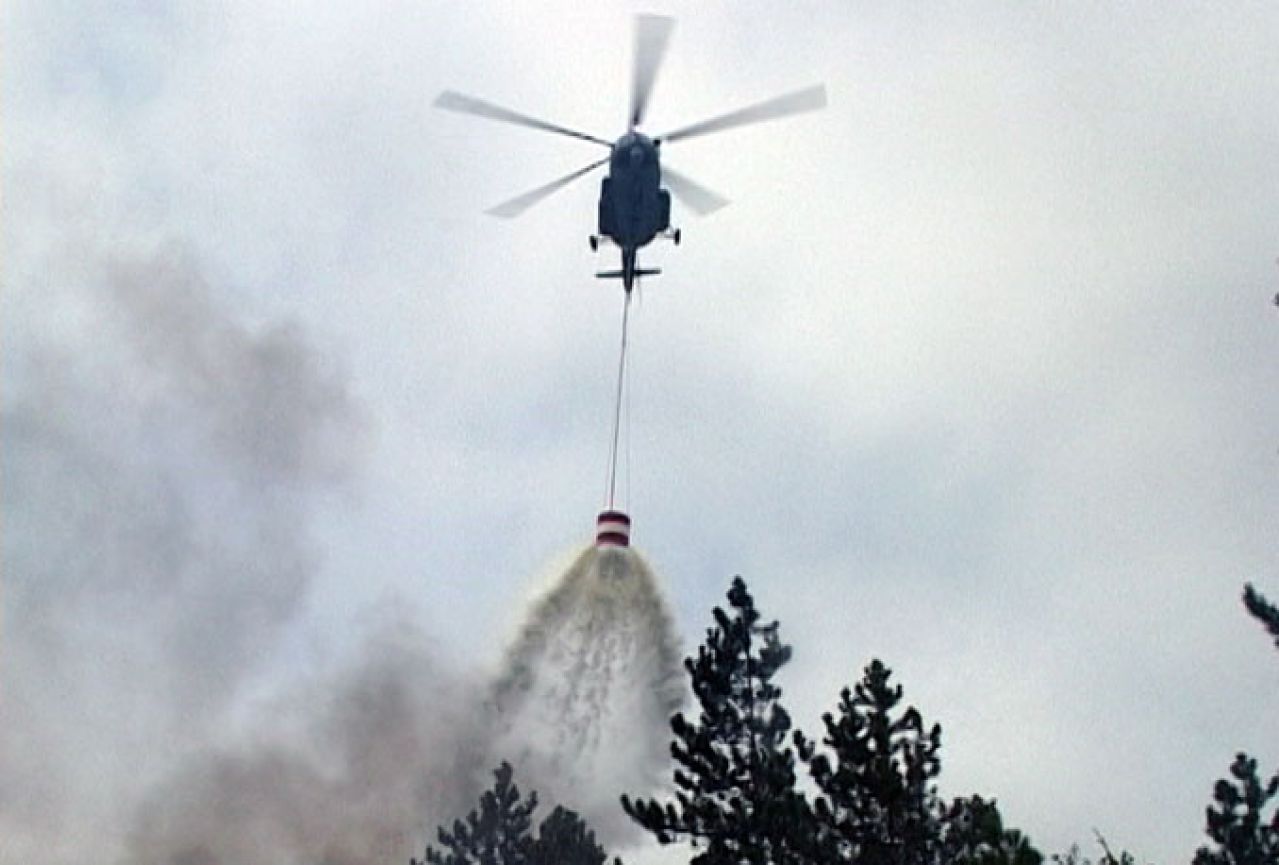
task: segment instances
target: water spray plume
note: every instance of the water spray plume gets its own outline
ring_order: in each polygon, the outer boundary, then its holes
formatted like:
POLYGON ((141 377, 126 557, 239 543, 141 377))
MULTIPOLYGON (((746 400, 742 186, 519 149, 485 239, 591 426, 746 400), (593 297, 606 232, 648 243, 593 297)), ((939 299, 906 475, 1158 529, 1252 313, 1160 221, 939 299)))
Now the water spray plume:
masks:
POLYGON ((536 601, 511 647, 492 693, 492 752, 509 756, 528 788, 537 789, 544 800, 578 810, 606 843, 618 843, 633 837, 635 828, 616 805, 619 794, 631 789, 653 789, 667 760, 667 722, 684 697, 677 642, 668 609, 654 574, 639 554, 629 547, 603 545, 585 549, 544 596, 536 601))

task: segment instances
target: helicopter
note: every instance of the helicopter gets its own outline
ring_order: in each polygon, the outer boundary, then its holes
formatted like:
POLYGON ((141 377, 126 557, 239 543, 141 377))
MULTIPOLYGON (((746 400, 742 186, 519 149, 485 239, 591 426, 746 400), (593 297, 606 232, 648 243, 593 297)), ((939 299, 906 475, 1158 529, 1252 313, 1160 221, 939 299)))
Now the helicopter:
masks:
POLYGON ((660 269, 639 267, 637 251, 660 236, 679 244, 682 231, 670 226, 671 194, 696 213, 706 215, 726 205, 728 200, 661 163, 662 145, 822 108, 826 105, 825 85, 811 86, 652 137, 640 131, 655 80, 675 23, 672 17, 639 14, 636 21, 630 106, 626 133, 613 142, 517 112, 474 97, 446 90, 433 102, 436 107, 591 142, 610 149, 609 155, 566 175, 487 210, 488 214, 511 219, 587 174, 607 164, 608 172, 601 182, 596 232, 588 238, 592 252, 609 243, 621 250, 621 269, 598 272, 599 279, 620 279, 628 297, 638 277, 659 274, 660 269))

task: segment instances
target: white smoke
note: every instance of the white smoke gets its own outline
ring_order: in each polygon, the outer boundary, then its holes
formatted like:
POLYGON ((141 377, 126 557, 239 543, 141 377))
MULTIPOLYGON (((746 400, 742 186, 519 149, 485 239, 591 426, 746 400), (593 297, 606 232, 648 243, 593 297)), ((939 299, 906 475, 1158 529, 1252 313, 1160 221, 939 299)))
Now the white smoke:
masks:
POLYGON ((684 694, 677 646, 668 610, 652 571, 634 549, 616 547, 593 547, 581 553, 560 580, 536 603, 508 654, 505 668, 493 691, 493 753, 511 760, 527 785, 539 790, 542 798, 579 811, 607 845, 632 839, 637 830, 617 805, 620 793, 644 794, 653 789, 666 762, 669 737, 668 719, 679 706, 684 694))

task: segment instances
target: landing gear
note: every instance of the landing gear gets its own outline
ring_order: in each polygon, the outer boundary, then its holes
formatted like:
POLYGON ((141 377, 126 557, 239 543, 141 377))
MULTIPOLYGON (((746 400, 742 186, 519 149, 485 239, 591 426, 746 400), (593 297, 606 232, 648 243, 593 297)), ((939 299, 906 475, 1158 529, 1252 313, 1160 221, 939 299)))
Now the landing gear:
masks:
POLYGON ((676 246, 680 245, 682 234, 680 229, 675 229, 673 235, 673 241, 676 246))
POLYGON ((598 236, 594 235, 590 235, 588 240, 590 247, 593 252, 598 250, 599 240, 598 236))

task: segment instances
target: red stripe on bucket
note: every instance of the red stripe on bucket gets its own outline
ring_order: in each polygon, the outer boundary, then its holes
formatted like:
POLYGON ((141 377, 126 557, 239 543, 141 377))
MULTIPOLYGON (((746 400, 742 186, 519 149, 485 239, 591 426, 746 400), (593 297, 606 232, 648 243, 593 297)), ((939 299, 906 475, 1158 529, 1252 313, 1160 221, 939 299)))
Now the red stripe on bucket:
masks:
POLYGON ((598 546, 629 546, 629 537, 631 522, 629 517, 623 512, 612 510, 607 510, 599 514, 597 521, 597 533, 596 540, 598 546))

